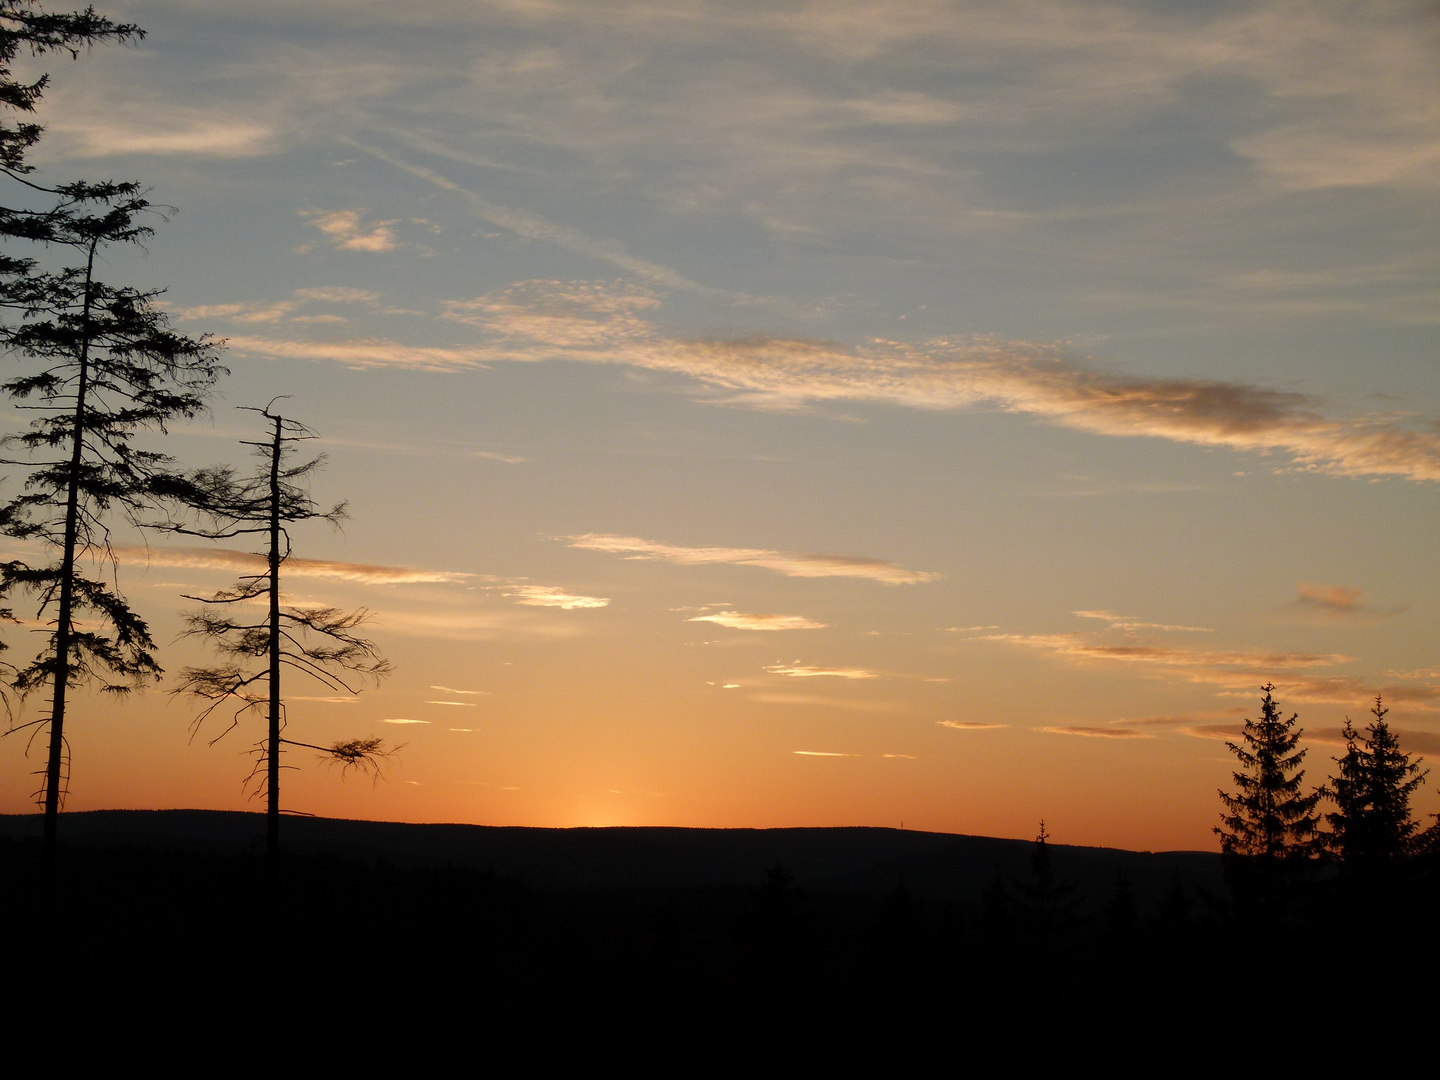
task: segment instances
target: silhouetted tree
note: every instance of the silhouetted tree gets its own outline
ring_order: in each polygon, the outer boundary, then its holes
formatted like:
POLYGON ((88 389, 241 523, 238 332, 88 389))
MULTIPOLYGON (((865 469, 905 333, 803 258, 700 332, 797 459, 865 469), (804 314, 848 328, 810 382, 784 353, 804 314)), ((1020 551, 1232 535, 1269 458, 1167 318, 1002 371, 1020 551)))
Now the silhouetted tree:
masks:
POLYGON ((1042 820, 1033 851, 1029 879, 1015 881, 1016 894, 1014 898, 1022 926, 1037 957, 1043 961, 1052 958, 1056 948, 1068 940, 1077 925, 1079 901, 1075 882, 1057 877, 1052 866, 1048 843, 1049 836, 1042 820))
POLYGON ((3 463, 26 473, 22 492, 0 508, 0 533, 50 550, 53 560, 37 565, 19 558, 0 564, 0 594, 28 593, 38 600, 37 616, 52 626, 42 650, 13 674, 12 685, 22 698, 47 685, 51 691, 50 715, 24 725, 35 737, 48 728, 49 750, 39 795, 44 807, 44 841, 47 865, 55 842, 57 817, 69 774, 66 710, 71 685, 99 679, 103 690, 120 694, 160 675, 147 625, 95 565, 109 557, 110 520, 115 514, 139 526, 159 508, 188 497, 192 490, 167 456, 135 445, 136 437, 203 412, 208 394, 221 373, 216 342, 177 334, 156 304, 158 293, 111 286, 96 278, 97 255, 109 245, 139 243, 153 232, 138 220, 151 207, 135 184, 68 184, 46 240, 73 255, 75 263, 55 272, 40 272, 28 261, 12 262, 0 282, 0 309, 20 318, 0 323, 0 347, 30 370, 0 384, 17 409, 37 413, 26 431, 6 437, 3 463))
POLYGON ((1347 716, 1342 734, 1346 741, 1346 753, 1335 760, 1340 769, 1326 791, 1337 809, 1325 815, 1331 831, 1326 839, 1348 873, 1374 875, 1416 850, 1420 824, 1411 815, 1410 797, 1426 779, 1419 760, 1414 762, 1400 749, 1398 738, 1385 721, 1388 712, 1378 694, 1370 711, 1375 719, 1360 733, 1347 716))
MULTIPOLYGON (((15 79, 11 65, 24 48, 34 56, 62 51, 78 58, 80 48, 107 41, 123 42, 144 38, 144 31, 132 24, 116 24, 98 15, 92 6, 78 12, 62 13, 46 11, 33 0, 0 0, 0 106, 31 116, 48 83, 48 73, 27 84, 15 79)), ((23 120, 14 126, 0 121, 0 169, 17 179, 33 170, 25 161, 25 154, 38 140, 44 129, 32 121, 23 120)), ((0 235, 12 235, 1 228, 0 235)))
POLYGON ((278 853, 280 804, 279 779, 283 746, 313 749, 345 772, 356 769, 378 775, 379 763, 395 751, 374 737, 340 740, 324 747, 283 738, 285 720, 281 681, 282 668, 289 667, 338 692, 357 693, 356 678, 378 680, 391 670, 374 643, 358 633, 369 612, 282 605, 281 569, 291 554, 290 525, 317 520, 338 524, 346 516, 344 503, 322 510, 301 484, 324 460, 322 456, 292 463, 295 445, 318 437, 309 428, 272 411, 274 401, 264 409, 255 409, 270 423, 267 441, 244 443, 255 448, 263 466, 249 477, 238 477, 232 468, 212 469, 197 474, 195 485, 206 492, 206 510, 216 526, 204 533, 214 539, 256 534, 263 537, 266 568, 209 597, 186 596, 206 606, 187 616, 187 635, 207 638, 225 661, 217 666, 186 668, 174 693, 193 695, 205 703, 195 721, 196 729, 224 702, 239 702, 229 726, 211 741, 211 745, 235 726, 244 714, 263 711, 269 723, 266 736, 258 745, 252 778, 264 770, 267 799, 267 853, 272 870, 278 853), (257 601, 267 605, 264 617, 250 617, 257 601))
POLYGON ((1303 730, 1294 727, 1298 714, 1285 721, 1273 696, 1273 684, 1264 685, 1260 719, 1246 719, 1240 743, 1226 742, 1242 768, 1232 774, 1237 791, 1233 794, 1221 790, 1222 823, 1213 830, 1220 836, 1227 877, 1242 900, 1269 903, 1278 901, 1299 872, 1310 865, 1320 846, 1317 805, 1322 793, 1320 789, 1306 793, 1302 788, 1304 772, 1300 767, 1307 751, 1298 747, 1303 730))
POLYGON ((29 279, 39 273, 35 258, 16 249, 14 241, 68 242, 67 227, 75 210, 75 193, 86 185, 72 185, 67 189, 49 188, 29 178, 35 169, 25 161, 27 152, 37 143, 44 129, 31 118, 50 78, 45 73, 29 83, 16 79, 11 66, 23 50, 34 56, 61 52, 77 58, 81 48, 108 41, 125 42, 144 38, 144 31, 131 24, 116 24, 97 15, 93 8, 67 13, 47 12, 33 0, 0 0, 0 109, 18 114, 13 125, 0 110, 0 175, 9 180, 0 210, 0 296, 14 296, 32 284, 29 279))

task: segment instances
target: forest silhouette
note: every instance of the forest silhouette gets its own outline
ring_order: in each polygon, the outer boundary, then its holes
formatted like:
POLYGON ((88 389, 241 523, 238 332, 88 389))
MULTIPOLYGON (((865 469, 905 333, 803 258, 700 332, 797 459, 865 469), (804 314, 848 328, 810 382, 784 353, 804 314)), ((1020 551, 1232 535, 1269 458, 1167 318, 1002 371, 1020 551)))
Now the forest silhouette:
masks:
POLYGON ((1330 953, 1325 942, 1360 919, 1382 916, 1392 935, 1421 934, 1440 897, 1440 822, 1417 820, 1410 803, 1427 773, 1402 747, 1378 695, 1363 728, 1347 720, 1332 776, 1308 783, 1303 731, 1264 684, 1257 713, 1230 744, 1234 782, 1218 796, 1220 854, 1127 852, 1056 845, 1042 820, 1033 843, 877 829, 791 830, 531 830, 291 820, 282 845, 281 753, 288 744, 348 769, 377 770, 395 749, 369 737, 316 745, 285 739, 282 666, 349 694, 389 671, 377 645, 361 634, 366 612, 281 604, 288 524, 343 516, 314 502, 300 484, 320 463, 287 456, 313 433, 271 405, 258 411, 266 429, 253 476, 226 466, 187 467, 143 441, 205 410, 224 371, 219 341, 176 333, 155 295, 100 281, 96 254, 151 238, 155 208, 137 183, 42 183, 25 158, 43 132, 29 119, 48 81, 17 82, 10 67, 19 54, 69 53, 139 39, 144 31, 87 12, 53 14, 26 0, 0 1, 0 168, 10 183, 9 205, 0 208, 0 336, 11 368, 0 390, 35 421, 4 441, 15 494, 0 509, 3 535, 46 554, 40 563, 13 558, 0 566, 5 619, 36 618, 49 627, 39 651, 5 670, 12 720, 5 749, 25 740, 45 748, 35 815, 0 819, 0 863, 9 882, 43 882, 42 930, 18 948, 19 967, 42 966, 61 927, 69 942, 71 978, 104 979, 106 972, 163 968, 193 987, 247 986, 272 974, 217 967, 213 928, 244 926, 294 942, 323 942, 325 981, 337 985, 447 967, 483 971, 506 1000, 647 998, 753 1000, 774 1011, 865 999, 941 1011, 1009 1003, 1082 1010, 1100 994, 1113 1001, 1222 992, 1259 941, 1271 941, 1308 970, 1388 970, 1403 962, 1393 951, 1330 953), (263 715, 267 729, 255 752, 266 814, 107 812, 60 817, 70 770, 86 766, 65 735, 76 686, 126 694, 162 673, 146 622, 103 571, 112 523, 218 539, 256 533, 266 569, 197 601, 188 630, 216 646, 218 664, 184 670, 175 691, 199 700, 197 724, 263 715), (49 696, 45 714, 27 721, 19 707, 33 695, 49 696))

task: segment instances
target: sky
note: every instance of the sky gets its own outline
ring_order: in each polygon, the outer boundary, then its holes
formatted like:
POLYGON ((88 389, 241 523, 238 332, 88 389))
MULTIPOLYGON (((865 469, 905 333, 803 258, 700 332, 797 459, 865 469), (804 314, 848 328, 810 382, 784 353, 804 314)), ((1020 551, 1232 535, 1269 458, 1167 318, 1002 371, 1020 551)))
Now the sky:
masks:
MULTIPOLYGON (((1440 15, 1432 4, 1303 2, 666 2, 106 3, 101 13, 143 26, 146 39, 23 67, 52 73, 33 159, 43 180, 139 179, 169 212, 144 250, 107 253, 107 281, 156 289, 179 330, 226 339, 227 377, 208 418, 173 432, 163 447, 187 464, 244 463, 256 406, 274 399, 321 435, 314 498, 349 504, 344 528, 301 527, 285 584, 293 602, 363 609, 394 674, 352 696, 294 679, 285 685, 291 737, 310 742, 377 735, 404 746, 375 784, 291 753, 283 790, 286 809, 354 818, 517 825, 886 826, 1031 838, 1042 818, 1056 843, 1212 850, 1233 739, 1267 683, 1306 732, 1308 780, 1329 774, 1345 716, 1363 724, 1378 692, 1406 750, 1440 759, 1440 371, 1440 15)), ((207 654, 181 634, 183 612, 249 566, 243 547, 120 534, 119 584, 161 641, 165 682, 119 703, 83 694, 73 708, 69 808, 261 808, 243 784, 259 723, 193 725, 194 703, 166 692, 207 654)), ((25 812, 44 755, 13 735, 0 742, 0 812, 25 812)), ((1440 812, 1434 776, 1416 810, 1440 812)))

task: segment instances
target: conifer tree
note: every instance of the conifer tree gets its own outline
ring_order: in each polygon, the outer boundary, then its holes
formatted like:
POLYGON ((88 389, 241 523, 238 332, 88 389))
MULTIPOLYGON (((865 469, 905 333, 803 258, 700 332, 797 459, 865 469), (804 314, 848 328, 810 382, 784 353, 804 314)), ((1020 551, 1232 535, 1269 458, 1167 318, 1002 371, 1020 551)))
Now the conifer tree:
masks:
POLYGON ((1295 727, 1298 713, 1285 720, 1273 696, 1273 683, 1262 688, 1261 714, 1258 720, 1246 719, 1240 743, 1226 742, 1242 767, 1233 774, 1236 793, 1220 792, 1223 808, 1220 826, 1216 827, 1231 884, 1248 899, 1266 902, 1279 900, 1284 889, 1318 852, 1319 843, 1317 806, 1322 790, 1306 792, 1303 787, 1304 770, 1300 767, 1307 751, 1298 747, 1303 730, 1295 727))
POLYGON ((302 424, 273 412, 274 403, 257 410, 269 423, 269 439, 250 443, 263 464, 252 476, 238 478, 233 469, 204 470, 196 476, 196 487, 205 492, 205 510, 217 526, 204 534, 215 539, 255 534, 263 537, 264 572, 242 576, 235 585, 207 597, 187 596, 205 607, 187 616, 188 635, 208 638, 224 661, 216 666, 186 668, 174 693, 191 695, 203 702, 196 727, 226 702, 238 705, 229 725, 211 743, 217 742, 247 714, 264 713, 268 731, 257 747, 252 778, 263 774, 267 803, 267 857, 273 872, 279 852, 280 774, 284 746, 313 750, 345 772, 357 769, 377 775, 381 761, 395 752, 376 737, 339 740, 326 747, 284 738, 286 724, 281 682, 284 667, 301 673, 334 691, 356 693, 355 679, 382 679, 391 670, 374 643, 358 633, 369 612, 282 604, 281 570, 291 555, 290 525, 317 520, 337 524, 345 518, 344 503, 323 510, 302 486, 306 478, 323 464, 323 456, 293 462, 295 445, 317 437, 302 424), (251 615, 258 602, 265 604, 265 615, 251 615))
POLYGON ((103 691, 121 694, 161 674, 148 628, 99 566, 109 555, 110 522, 117 516, 139 526, 166 505, 185 500, 191 488, 166 455, 136 445, 136 438, 203 412, 209 392, 222 372, 216 341, 177 334, 156 302, 158 293, 112 286, 96 277, 97 256, 108 246, 139 243, 153 233, 140 219, 151 207, 135 184, 74 184, 55 189, 63 196, 45 240, 75 257, 70 266, 44 273, 25 261, 12 262, 0 278, 0 311, 19 318, 0 322, 0 347, 27 371, 0 384, 0 389, 20 410, 36 413, 27 430, 4 439, 5 463, 25 475, 21 491, 0 508, 0 532, 52 557, 37 564, 24 557, 0 564, 0 595, 30 594, 37 602, 36 616, 51 628, 39 653, 13 673, 12 685, 22 698, 47 686, 50 690, 49 714, 20 727, 48 733, 48 755, 38 796, 44 807, 44 855, 47 867, 53 855, 60 802, 68 783, 67 706, 72 686, 98 680, 103 691))
MULTIPOLYGON (((25 158, 44 131, 32 118, 50 78, 45 73, 29 83, 16 79, 12 66, 23 50, 35 56, 60 52, 77 58, 81 48, 104 42, 127 42, 144 38, 144 31, 133 24, 117 24, 96 14, 92 6, 78 12, 58 13, 45 11, 33 0, 0 0, 0 108, 20 115, 12 125, 0 114, 0 173, 10 181, 0 206, 0 241, 52 241, 67 220, 67 199, 56 190, 26 178, 35 171, 25 158)), ((0 273, 9 278, 34 272, 35 260, 8 247, 0 253, 0 273)))
POLYGON ((1038 959, 1045 961, 1053 960, 1053 951, 1065 943, 1077 927, 1080 902, 1075 881, 1059 878, 1053 869, 1048 844, 1049 836, 1042 819, 1032 854, 1030 878, 1015 881, 1017 913, 1038 959))
MULTIPOLYGON (((34 82, 18 82, 11 66, 24 48, 34 56, 63 51, 77 58, 81 48, 108 41, 125 42, 144 38, 144 30, 132 24, 117 24, 98 15, 92 6, 80 11, 62 13, 45 11, 35 0, 0 0, 0 106, 32 116, 49 80, 48 74, 42 74, 34 82)), ((44 129, 31 120, 23 119, 13 126, 0 120, 0 168, 14 179, 33 170, 25 160, 26 152, 38 141, 44 129)))
POLYGON ((1379 694, 1370 711, 1374 718, 1361 733, 1347 716, 1342 734, 1346 741, 1346 754, 1335 760, 1340 768, 1327 793, 1337 809, 1325 815, 1331 829, 1327 839, 1332 850, 1350 874, 1376 874, 1415 850, 1420 824, 1411 816, 1410 797, 1426 779, 1419 760, 1412 762, 1409 755, 1400 750, 1398 738, 1385 720, 1389 710, 1384 708, 1379 694))

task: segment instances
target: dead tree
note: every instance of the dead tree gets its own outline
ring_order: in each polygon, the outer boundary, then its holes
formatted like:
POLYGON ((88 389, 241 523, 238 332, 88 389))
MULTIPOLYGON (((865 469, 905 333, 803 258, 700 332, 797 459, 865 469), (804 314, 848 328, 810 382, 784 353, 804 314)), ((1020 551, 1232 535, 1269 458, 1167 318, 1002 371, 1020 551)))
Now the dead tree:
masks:
POLYGON ((327 607, 306 607, 282 604, 281 571, 291 552, 290 525, 319 519, 337 525, 346 517, 344 503, 323 510, 302 484, 325 460, 320 455, 297 463, 292 460, 297 444, 317 438, 309 428, 274 411, 275 400, 259 412, 270 426, 267 440, 243 444, 254 447, 263 467, 245 478, 228 468, 204 470, 196 476, 196 486, 208 492, 206 514, 215 525, 203 533, 214 540, 253 534, 264 538, 265 570, 240 577, 235 585, 207 597, 187 596, 205 606, 187 615, 186 636, 206 637, 222 660, 215 666, 185 668, 173 693, 193 695, 203 703, 194 723, 195 731, 224 704, 236 704, 228 726, 209 742, 212 746, 248 714, 265 713, 268 731, 254 750, 255 763, 246 785, 262 776, 267 799, 267 857, 273 869, 278 855, 281 757, 285 746, 312 750, 344 773, 357 769, 378 778, 382 762, 397 751, 376 737, 341 740, 323 747, 285 738, 286 717, 282 691, 282 669, 290 668, 337 692, 358 693, 358 682, 380 680, 391 670, 374 643, 358 632, 370 614, 363 608, 347 612, 327 607), (266 605, 263 618, 249 615, 260 603, 266 605))

